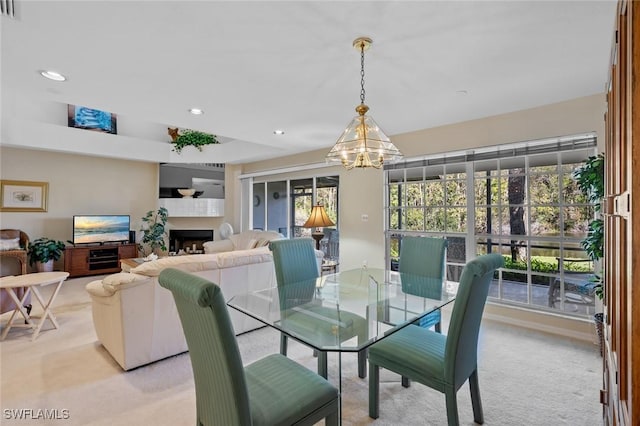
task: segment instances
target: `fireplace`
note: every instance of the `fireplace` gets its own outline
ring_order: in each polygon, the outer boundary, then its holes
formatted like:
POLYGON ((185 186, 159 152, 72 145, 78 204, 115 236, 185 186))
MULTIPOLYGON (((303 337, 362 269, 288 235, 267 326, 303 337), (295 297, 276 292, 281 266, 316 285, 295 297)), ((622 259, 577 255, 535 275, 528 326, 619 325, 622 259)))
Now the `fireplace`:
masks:
POLYGON ((203 253, 203 243, 214 240, 214 230, 206 230, 186 229, 184 230, 169 230, 169 252, 178 254, 181 250, 185 253, 203 253))

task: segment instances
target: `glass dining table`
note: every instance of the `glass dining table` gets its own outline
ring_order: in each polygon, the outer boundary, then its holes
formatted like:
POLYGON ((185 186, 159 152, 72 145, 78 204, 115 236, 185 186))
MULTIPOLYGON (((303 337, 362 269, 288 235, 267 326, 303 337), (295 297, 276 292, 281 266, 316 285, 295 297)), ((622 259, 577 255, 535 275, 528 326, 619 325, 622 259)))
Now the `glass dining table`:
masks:
MULTIPOLYGON (((321 365, 326 366, 326 352, 338 352, 338 380, 340 395, 342 395, 342 353, 364 351, 374 343, 415 322, 432 312, 454 301, 458 283, 444 283, 440 280, 382 269, 363 268, 344 271, 281 287, 273 287, 234 296, 227 302, 228 306, 241 312, 316 350, 318 355, 319 374, 327 378, 327 370, 323 371, 321 365)), ((364 365, 359 365, 359 376, 365 378, 366 370, 364 365)))

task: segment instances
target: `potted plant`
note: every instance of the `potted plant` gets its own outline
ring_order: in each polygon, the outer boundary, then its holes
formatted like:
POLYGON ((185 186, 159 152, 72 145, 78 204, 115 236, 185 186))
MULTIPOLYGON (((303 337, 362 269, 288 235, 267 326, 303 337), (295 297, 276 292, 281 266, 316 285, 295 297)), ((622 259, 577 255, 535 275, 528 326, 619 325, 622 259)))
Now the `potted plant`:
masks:
POLYGON ((38 272, 48 272, 53 271, 53 262, 60 259, 65 248, 65 242, 42 237, 30 242, 28 249, 29 264, 33 267, 34 263, 38 272))
POLYGON ((189 146, 196 147, 199 151, 203 150, 203 146, 211 144, 218 144, 216 135, 194 130, 187 129, 183 130, 179 130, 176 128, 169 128, 167 133, 172 137, 173 151, 180 153, 184 147, 189 146))
POLYGON ((168 218, 168 212, 166 208, 160 207, 157 211, 149 210, 142 219, 142 223, 141 230, 143 234, 139 248, 142 253, 148 255, 145 245, 150 249, 149 253, 154 253, 159 250, 163 252, 167 250, 165 239, 167 235, 166 230, 166 225, 168 218))
MULTIPOLYGON (((601 209, 602 202, 604 198, 604 154, 589 157, 582 166, 574 171, 574 176, 581 191, 594 206, 596 217, 589 223, 587 235, 581 242, 583 248, 591 260, 595 262, 599 261, 604 255, 604 225, 603 221, 597 214, 601 209)), ((601 355, 603 352, 603 312, 594 313, 594 319, 600 342, 601 355)), ((595 294, 601 301, 603 297, 603 273, 595 274, 592 279, 595 284, 595 294)))

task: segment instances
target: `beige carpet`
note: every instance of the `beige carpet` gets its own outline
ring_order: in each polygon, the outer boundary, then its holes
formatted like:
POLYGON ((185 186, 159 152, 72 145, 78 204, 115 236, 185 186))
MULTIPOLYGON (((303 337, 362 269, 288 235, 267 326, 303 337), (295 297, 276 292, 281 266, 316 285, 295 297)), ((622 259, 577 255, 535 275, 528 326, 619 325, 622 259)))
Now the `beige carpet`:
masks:
MULTIPOLYGON (((63 286, 54 310, 61 327, 56 331, 48 324, 35 342, 31 341, 29 331, 16 329, 0 344, 1 414, 0 425, 193 425, 195 421, 195 398, 189 355, 184 354, 124 373, 97 341, 93 328, 89 298, 83 288, 86 283, 99 277, 68 280, 63 286), (17 420, 13 418, 19 409, 31 409, 33 417, 44 409, 60 419, 17 420)), ((601 384, 601 359, 594 344, 575 341, 485 321, 481 331, 479 353, 479 378, 486 425, 602 425, 598 395, 601 384)), ((356 354, 343 356, 343 425, 446 425, 444 395, 417 384, 406 390, 400 386, 398 376, 382 371, 380 419, 374 421, 368 417, 368 381, 357 378, 356 354)), ((239 337, 238 341, 245 364, 278 350, 279 338, 276 332, 265 328, 239 337)), ((474 425, 468 388, 465 383, 457 394, 461 425, 474 425)), ((290 357, 315 370, 315 360, 310 349, 291 341, 290 357)), ((329 354, 330 380, 337 384, 337 356, 329 354)), ((9 315, 5 313, 0 319, 4 327, 9 315)), ((36 316, 41 310, 36 307, 33 312, 36 316)))

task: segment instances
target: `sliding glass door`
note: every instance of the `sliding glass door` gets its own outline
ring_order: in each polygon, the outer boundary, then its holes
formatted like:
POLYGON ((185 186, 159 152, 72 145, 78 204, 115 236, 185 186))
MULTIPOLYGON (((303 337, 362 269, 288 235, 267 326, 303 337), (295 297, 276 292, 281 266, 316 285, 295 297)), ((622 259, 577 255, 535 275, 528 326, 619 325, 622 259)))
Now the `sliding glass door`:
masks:
MULTIPOLYGON (((252 228, 278 232, 289 238, 310 237, 313 229, 303 227, 309 217, 314 204, 319 203, 323 205, 329 217, 336 225, 323 228, 324 237, 320 244, 327 258, 338 259, 339 255, 339 235, 338 231, 339 217, 339 176, 323 176, 285 180, 263 181, 259 182, 253 178, 248 178, 252 183, 243 187, 252 187, 251 214, 250 222, 252 228)), ((250 197, 245 197, 243 203, 250 197)))

